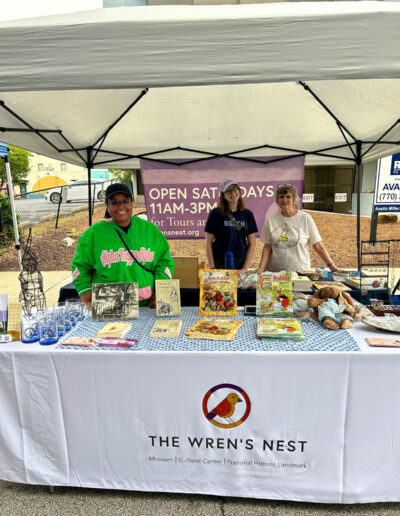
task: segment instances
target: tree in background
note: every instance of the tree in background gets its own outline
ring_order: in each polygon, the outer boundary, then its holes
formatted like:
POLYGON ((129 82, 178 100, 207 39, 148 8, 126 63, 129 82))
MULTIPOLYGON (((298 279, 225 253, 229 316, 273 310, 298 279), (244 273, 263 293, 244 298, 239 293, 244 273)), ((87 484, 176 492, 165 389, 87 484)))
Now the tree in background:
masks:
MULTIPOLYGON (((10 151, 9 156, 9 160, 12 178, 14 186, 22 183, 26 181, 27 176, 30 170, 29 162, 29 158, 32 154, 25 150, 9 145, 10 151)), ((7 182, 7 177, 4 159, 0 159, 0 191, 4 188, 7 182)))
POLYGON ((113 179, 116 179, 121 182, 131 184, 132 182, 132 171, 128 170, 116 169, 109 169, 109 171, 113 179))
MULTIPOLYGON (((4 195, 0 193, 0 248, 7 247, 14 239, 14 231, 10 200, 4 195)), ((20 217, 17 213, 17 223, 19 226, 20 217)))

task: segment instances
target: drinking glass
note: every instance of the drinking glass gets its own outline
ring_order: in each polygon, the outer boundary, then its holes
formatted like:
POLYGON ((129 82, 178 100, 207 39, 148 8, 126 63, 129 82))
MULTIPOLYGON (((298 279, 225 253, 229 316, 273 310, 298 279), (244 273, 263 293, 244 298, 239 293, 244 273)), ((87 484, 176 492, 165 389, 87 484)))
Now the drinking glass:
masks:
POLYGON ((75 299, 71 299, 66 301, 66 306, 68 309, 70 313, 75 320, 76 324, 77 323, 83 320, 83 303, 79 300, 75 299))
POLYGON ((55 311, 55 307, 53 306, 49 306, 51 307, 46 307, 44 314, 45 319, 46 318, 55 319, 56 316, 55 311))
POLYGON ((57 306, 56 308, 55 306, 55 318, 57 326, 58 337, 60 338, 60 337, 64 336, 67 331, 66 319, 65 314, 65 309, 66 308, 57 306))
POLYGON ((65 302, 59 302, 57 307, 57 311, 58 311, 63 314, 63 315, 65 322, 65 328, 66 332, 70 331, 71 330, 73 326, 69 309, 65 302))
POLYGON ((39 340, 41 345, 49 345, 55 343, 58 339, 58 335, 57 324, 55 318, 43 317, 45 318, 40 319, 39 324, 39 332, 40 338, 39 340))
POLYGON ((31 343, 39 341, 39 326, 38 321, 35 317, 23 314, 21 318, 20 325, 20 331, 21 341, 25 343, 31 343))

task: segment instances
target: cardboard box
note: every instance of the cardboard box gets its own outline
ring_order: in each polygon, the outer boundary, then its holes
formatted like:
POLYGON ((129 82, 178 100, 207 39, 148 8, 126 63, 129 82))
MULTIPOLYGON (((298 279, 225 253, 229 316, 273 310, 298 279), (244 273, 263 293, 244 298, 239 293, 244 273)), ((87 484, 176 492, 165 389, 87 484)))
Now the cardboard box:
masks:
POLYGON ((175 263, 175 267, 173 277, 175 279, 179 279, 181 288, 199 288, 199 261, 198 257, 174 256, 173 259, 175 263))

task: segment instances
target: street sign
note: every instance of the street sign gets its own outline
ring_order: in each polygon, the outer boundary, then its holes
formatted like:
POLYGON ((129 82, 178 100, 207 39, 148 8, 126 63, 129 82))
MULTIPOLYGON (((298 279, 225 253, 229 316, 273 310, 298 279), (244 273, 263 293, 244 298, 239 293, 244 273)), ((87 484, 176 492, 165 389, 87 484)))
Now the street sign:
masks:
POLYGON ((400 153, 378 160, 378 166, 376 178, 373 212, 381 212, 400 211, 400 153))

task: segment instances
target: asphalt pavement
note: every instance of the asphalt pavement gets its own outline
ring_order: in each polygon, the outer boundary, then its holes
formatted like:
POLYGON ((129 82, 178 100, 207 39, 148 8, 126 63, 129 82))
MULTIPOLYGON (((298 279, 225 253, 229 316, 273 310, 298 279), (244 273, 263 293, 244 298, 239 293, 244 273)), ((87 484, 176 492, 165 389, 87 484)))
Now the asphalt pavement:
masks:
POLYGON ((282 515, 293 516, 349 514, 354 515, 373 515, 392 516, 400 514, 400 503, 391 503, 342 505, 336 504, 318 504, 288 501, 277 501, 181 494, 155 493, 77 488, 55 487, 53 493, 45 486, 26 485, 0 481, 0 516, 130 516, 247 516, 275 516, 282 515))
MULTIPOLYGON (((20 216, 20 223, 27 223, 36 224, 40 222, 43 217, 52 216, 56 216, 58 208, 58 204, 54 204, 43 198, 29 198, 25 199, 19 199, 15 200, 16 213, 20 216)), ((69 214, 80 208, 87 206, 87 201, 78 202, 77 200, 69 203, 63 202, 60 207, 60 214, 69 214)))

